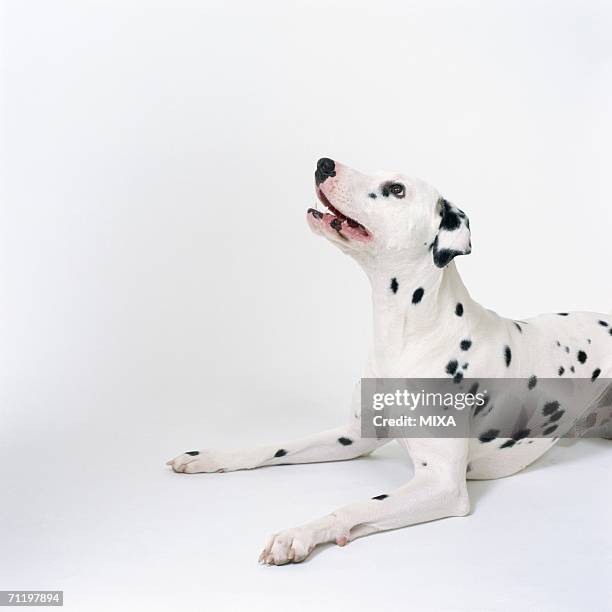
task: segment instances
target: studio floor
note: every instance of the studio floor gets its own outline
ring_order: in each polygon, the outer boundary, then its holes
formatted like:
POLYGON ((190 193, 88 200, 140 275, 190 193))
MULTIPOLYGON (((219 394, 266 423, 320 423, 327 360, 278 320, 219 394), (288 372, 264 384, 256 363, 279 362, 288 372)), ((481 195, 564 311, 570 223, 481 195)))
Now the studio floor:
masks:
POLYGON ((144 421, 132 414, 113 421, 98 416, 54 424, 51 419, 41 430, 8 439, 2 447, 1 589, 64 589, 67 610, 359 610, 510 611, 611 610, 612 536, 609 519, 612 504, 612 443, 604 440, 563 441, 534 466, 512 479, 469 483, 473 507, 471 516, 439 521, 359 539, 344 548, 326 546, 301 565, 266 567, 257 564, 258 555, 269 533, 308 521, 341 505, 391 489, 410 477, 411 469, 398 445, 391 443, 365 459, 331 464, 285 466, 225 474, 178 475, 164 466, 165 460, 205 439, 226 446, 231 438, 237 446, 259 437, 262 442, 283 439, 329 418, 322 413, 295 416, 280 422, 269 413, 258 419, 239 412, 211 413, 205 419, 196 407, 144 421))

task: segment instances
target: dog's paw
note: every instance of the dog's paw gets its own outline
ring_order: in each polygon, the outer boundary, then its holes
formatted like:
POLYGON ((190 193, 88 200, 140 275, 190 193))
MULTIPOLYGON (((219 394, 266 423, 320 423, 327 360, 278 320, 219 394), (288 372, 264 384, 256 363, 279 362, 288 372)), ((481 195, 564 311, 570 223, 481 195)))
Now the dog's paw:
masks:
POLYGON ((297 563, 303 561, 312 551, 316 545, 314 534, 310 530, 303 528, 295 528, 282 531, 270 537, 264 549, 259 557, 259 562, 268 565, 281 565, 292 562, 297 563))
POLYGON ((266 565, 282 565, 288 563, 297 563, 305 560, 317 545, 329 542, 334 542, 340 546, 346 545, 350 539, 349 531, 340 524, 333 516, 328 516, 301 527, 285 530, 271 536, 259 557, 259 562, 266 565))
POLYGON ((218 454, 208 451, 189 451, 178 456, 166 462, 166 465, 170 466, 174 472, 181 473, 206 473, 223 472, 225 469, 218 454))

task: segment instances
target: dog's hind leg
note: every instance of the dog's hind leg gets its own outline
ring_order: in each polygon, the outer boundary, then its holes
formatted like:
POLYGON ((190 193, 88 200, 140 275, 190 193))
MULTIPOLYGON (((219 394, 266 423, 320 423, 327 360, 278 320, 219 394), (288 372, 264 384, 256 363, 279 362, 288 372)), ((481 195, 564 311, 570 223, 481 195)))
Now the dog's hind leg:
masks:
POLYGON ((468 439, 411 439, 398 441, 410 451, 415 470, 414 478, 405 485, 389 493, 379 494, 368 500, 348 505, 333 512, 329 515, 297 528, 282 531, 270 537, 260 557, 260 562, 273 565, 302 561, 319 543, 334 542, 342 546, 356 538, 373 533, 452 516, 464 516, 469 513, 469 501, 465 479, 468 451, 468 439))

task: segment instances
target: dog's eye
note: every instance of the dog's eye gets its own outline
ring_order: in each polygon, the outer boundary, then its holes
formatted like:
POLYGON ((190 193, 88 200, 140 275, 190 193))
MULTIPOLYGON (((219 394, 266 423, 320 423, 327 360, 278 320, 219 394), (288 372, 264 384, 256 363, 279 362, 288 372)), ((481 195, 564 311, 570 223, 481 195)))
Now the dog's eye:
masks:
POLYGON ((391 194, 395 195, 397 197, 404 197, 405 193, 405 186, 399 183, 394 183, 389 186, 389 190, 391 194))
POLYGON ((405 198, 405 186, 400 183, 387 183, 382 186, 382 192, 383 196, 387 197, 391 194, 398 198, 405 198))

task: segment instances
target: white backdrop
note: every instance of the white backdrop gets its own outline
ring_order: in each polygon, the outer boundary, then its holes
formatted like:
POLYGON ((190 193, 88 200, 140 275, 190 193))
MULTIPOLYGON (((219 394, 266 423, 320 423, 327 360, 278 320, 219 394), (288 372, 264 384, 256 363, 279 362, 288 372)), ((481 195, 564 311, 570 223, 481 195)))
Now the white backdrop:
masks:
MULTIPOLYGON (((229 608, 235 585, 219 586, 225 563, 239 563, 245 572, 235 580, 260 591, 250 605, 300 607, 288 582, 320 565, 334 572, 347 561, 326 552, 298 569, 281 568, 285 582, 253 564, 267 533, 314 517, 379 488, 380 468, 394 463, 392 451, 383 450, 379 464, 285 468, 238 475, 186 478, 165 473, 162 461, 192 447, 238 445, 293 436, 337 424, 343 418, 369 342, 370 305, 367 282, 353 262, 308 232, 304 211, 314 203, 313 174, 317 157, 328 156, 363 170, 398 170, 424 178, 471 216, 473 253, 457 262, 473 298, 501 313, 520 319, 543 311, 592 310, 607 312, 612 308, 609 273, 612 211, 608 182, 612 158, 612 9, 606 1, 346 1, 69 2, 2 2, 0 188, 0 438, 5 501, 1 525, 10 552, 0 588, 65 588, 83 609, 97 609, 91 593, 146 597, 146 588, 157 588, 156 601, 164 602, 184 576, 205 581, 182 601, 195 610, 201 594, 229 608), (332 499, 320 493, 322 486, 335 494, 338 480, 357 484, 368 469, 372 483, 366 490, 346 489, 332 499), (275 517, 289 479, 303 497, 275 517), (229 540, 216 540, 211 531, 230 530, 229 540), (212 521, 211 496, 221 516, 212 521)), ((418 528, 376 538, 376 554, 384 558, 398 537, 412 551, 418 528)), ((534 577, 533 590, 541 609, 562 610, 572 594, 553 601, 534 577)), ((490 592, 488 601, 510 610, 513 593, 490 592)), ((462 609, 452 588, 438 609, 462 609)), ((335 586, 317 575, 309 585, 324 594, 335 586)), ((355 562, 363 568, 372 552, 363 540, 355 562)), ((425 610, 429 587, 425 579, 418 594, 425 610)), ((511 501, 513 513, 523 503, 519 486, 511 501)), ((594 563, 606 568, 593 535, 594 563)), ((344 600, 367 601, 346 586, 344 600)), ((440 538, 444 528, 429 525, 431 537, 440 538)), ((477 597, 465 609, 479 610, 477 597)))

